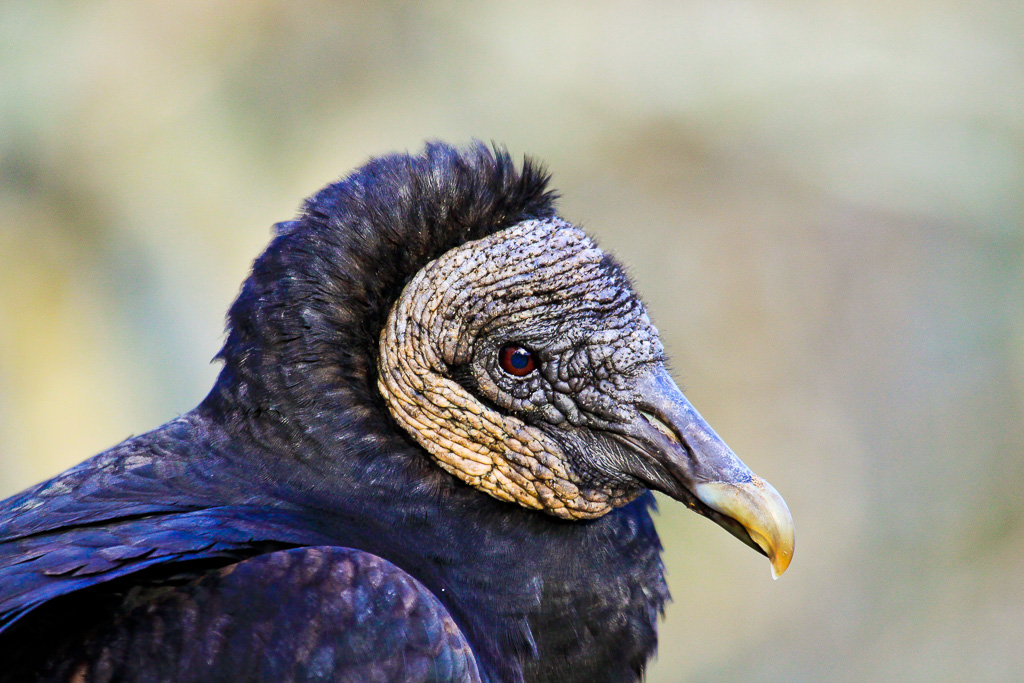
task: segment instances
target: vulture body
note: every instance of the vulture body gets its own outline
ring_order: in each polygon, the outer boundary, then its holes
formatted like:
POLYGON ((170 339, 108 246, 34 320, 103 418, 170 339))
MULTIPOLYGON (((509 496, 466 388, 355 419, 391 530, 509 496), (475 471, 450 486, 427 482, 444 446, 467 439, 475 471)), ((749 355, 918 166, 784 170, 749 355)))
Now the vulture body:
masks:
POLYGON ((519 168, 503 151, 432 144, 421 154, 380 157, 310 198, 297 219, 280 224, 229 312, 222 372, 208 397, 196 409, 0 503, 0 681, 625 681, 638 679, 656 647, 656 619, 668 598, 649 489, 661 490, 723 526, 784 570, 793 551, 792 523, 781 497, 740 462, 684 399, 663 368, 663 347, 621 268, 575 227, 556 216, 546 175, 528 160, 519 168))

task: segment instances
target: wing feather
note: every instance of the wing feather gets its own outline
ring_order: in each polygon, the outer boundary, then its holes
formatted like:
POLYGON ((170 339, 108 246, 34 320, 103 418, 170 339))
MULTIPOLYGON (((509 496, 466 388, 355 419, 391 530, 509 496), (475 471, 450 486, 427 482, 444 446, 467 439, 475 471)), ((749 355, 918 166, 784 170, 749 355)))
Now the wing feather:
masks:
POLYGON ((388 561, 362 551, 336 547, 306 547, 269 553, 210 572, 197 580, 172 589, 99 627, 92 636, 78 643, 48 670, 36 673, 39 680, 121 681, 205 681, 210 680, 295 681, 480 681, 472 650, 446 609, 421 583, 388 561))

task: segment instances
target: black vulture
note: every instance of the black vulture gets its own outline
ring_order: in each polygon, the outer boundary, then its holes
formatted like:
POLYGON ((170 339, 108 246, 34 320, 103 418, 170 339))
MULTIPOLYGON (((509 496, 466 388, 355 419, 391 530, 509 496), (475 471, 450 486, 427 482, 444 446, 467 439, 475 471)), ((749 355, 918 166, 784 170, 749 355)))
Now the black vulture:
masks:
POLYGON ((199 407, 0 503, 0 679, 14 681, 626 681, 639 679, 656 647, 657 618, 668 598, 650 490, 663 491, 770 557, 775 576, 787 569, 793 550, 793 522, 781 496, 741 462, 688 403, 667 372, 659 336, 621 266, 578 228, 557 216, 547 174, 529 159, 517 165, 502 148, 433 144, 418 156, 398 154, 377 158, 308 199, 296 220, 280 223, 229 311, 220 376, 199 407))

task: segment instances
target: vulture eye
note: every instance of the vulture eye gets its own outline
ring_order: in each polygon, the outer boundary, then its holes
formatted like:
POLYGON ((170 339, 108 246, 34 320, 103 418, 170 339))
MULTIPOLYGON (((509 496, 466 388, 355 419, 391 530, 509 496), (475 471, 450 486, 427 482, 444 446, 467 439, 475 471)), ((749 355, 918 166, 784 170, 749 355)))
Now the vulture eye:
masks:
POLYGON ((518 377, 522 377, 527 375, 534 371, 536 365, 531 351, 523 347, 513 344, 509 344, 502 347, 499 353, 499 363, 502 370, 511 375, 518 377))

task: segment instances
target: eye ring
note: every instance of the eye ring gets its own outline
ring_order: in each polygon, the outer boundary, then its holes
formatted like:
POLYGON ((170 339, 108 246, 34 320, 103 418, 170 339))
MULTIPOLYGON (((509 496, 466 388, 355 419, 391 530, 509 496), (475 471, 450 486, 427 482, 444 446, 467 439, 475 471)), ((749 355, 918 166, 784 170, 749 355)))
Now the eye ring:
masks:
POLYGON ((533 372, 536 368, 536 364, 533 352, 526 348, 517 344, 507 344, 500 349, 498 356, 499 365, 504 372, 516 377, 523 377, 533 372))

